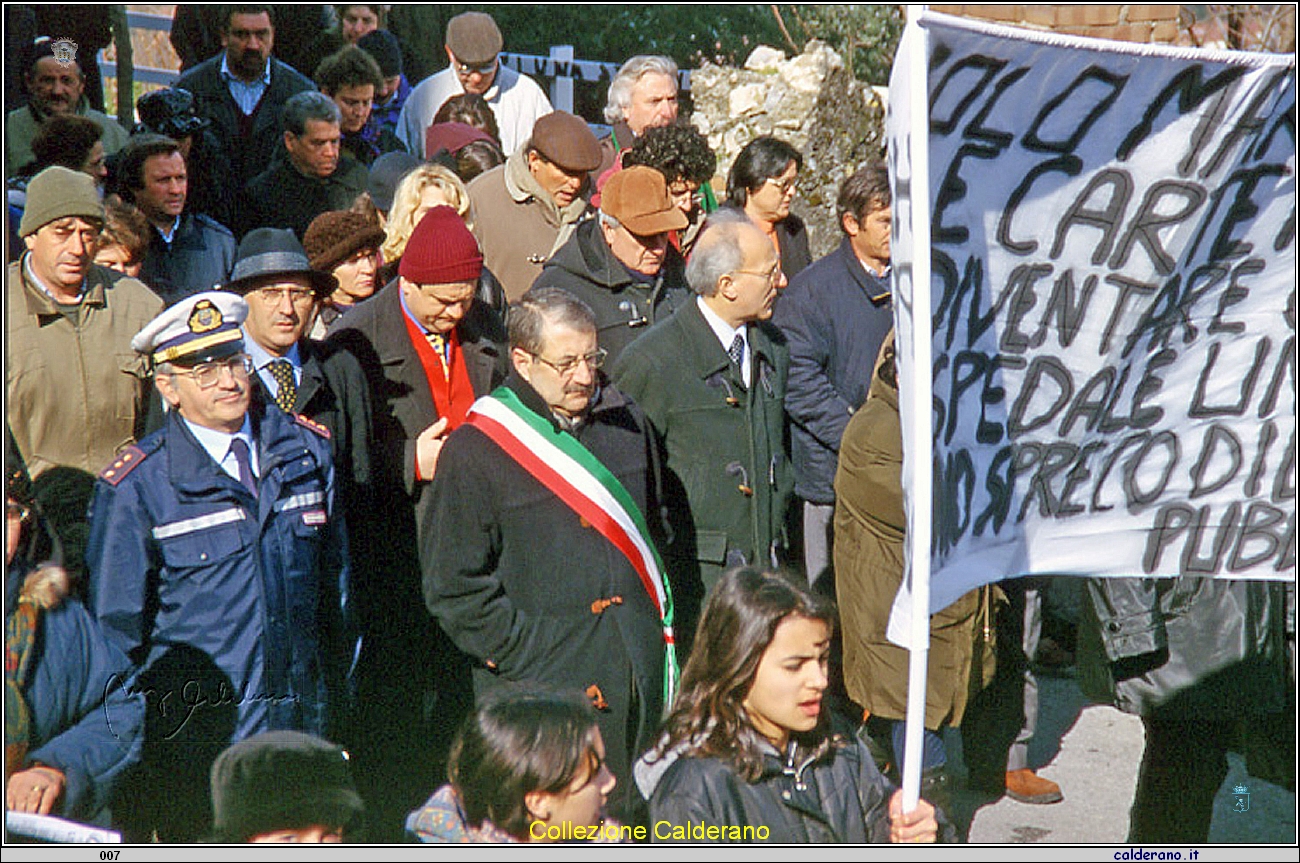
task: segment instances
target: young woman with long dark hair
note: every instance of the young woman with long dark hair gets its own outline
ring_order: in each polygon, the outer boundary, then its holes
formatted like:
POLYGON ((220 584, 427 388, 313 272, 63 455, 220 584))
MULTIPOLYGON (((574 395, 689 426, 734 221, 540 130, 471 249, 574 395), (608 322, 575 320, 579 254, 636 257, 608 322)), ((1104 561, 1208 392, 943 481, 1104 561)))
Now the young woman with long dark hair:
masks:
POLYGON ((865 745, 849 730, 839 729, 822 700, 827 688, 827 660, 834 620, 833 605, 781 575, 746 567, 726 573, 706 602, 680 689, 660 743, 637 766, 637 783, 650 802, 652 837, 660 841, 756 841, 776 843, 934 842, 940 832, 934 808, 923 799, 913 812, 902 812, 902 796, 882 777, 865 745))

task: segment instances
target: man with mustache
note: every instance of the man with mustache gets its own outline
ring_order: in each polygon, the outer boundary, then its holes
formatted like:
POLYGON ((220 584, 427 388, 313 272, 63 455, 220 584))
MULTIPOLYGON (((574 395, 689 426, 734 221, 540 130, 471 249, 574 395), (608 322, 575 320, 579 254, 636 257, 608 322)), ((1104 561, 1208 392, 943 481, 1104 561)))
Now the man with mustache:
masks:
POLYGON ((11 177, 35 158, 30 146, 41 124, 51 116, 58 114, 74 114, 88 118, 99 124, 102 129, 101 141, 106 155, 114 155, 126 144, 128 133, 111 117, 90 107, 85 94, 85 81, 81 67, 76 59, 66 60, 55 57, 54 41, 43 37, 35 44, 30 67, 24 80, 29 97, 29 103, 8 113, 5 127, 7 176, 11 177))
POLYGON ((585 694, 595 706, 610 770, 619 779, 610 813, 627 824, 642 821, 630 773, 631 759, 651 745, 676 667, 672 646, 671 604, 656 548, 664 536, 658 516, 659 483, 649 426, 642 412, 623 394, 600 378, 606 352, 598 347, 595 318, 588 305, 560 288, 527 291, 509 315, 511 372, 504 385, 475 403, 465 424, 450 435, 442 451, 420 530, 425 601, 450 637, 473 660, 475 696, 524 682, 585 694))
POLYGON ((123 151, 117 167, 118 180, 122 196, 136 205, 152 226, 140 278, 170 305, 187 296, 211 289, 227 280, 234 263, 236 242, 228 229, 207 215, 186 211, 190 184, 187 164, 179 143, 171 138, 143 132, 133 137, 123 151))
POLYGON ((599 166, 602 150, 584 119, 560 110, 541 116, 526 143, 502 164, 475 177, 468 187, 476 235, 483 250, 485 266, 498 278, 509 300, 518 300, 538 278, 544 264, 568 239, 591 210, 587 200, 589 172, 599 166))

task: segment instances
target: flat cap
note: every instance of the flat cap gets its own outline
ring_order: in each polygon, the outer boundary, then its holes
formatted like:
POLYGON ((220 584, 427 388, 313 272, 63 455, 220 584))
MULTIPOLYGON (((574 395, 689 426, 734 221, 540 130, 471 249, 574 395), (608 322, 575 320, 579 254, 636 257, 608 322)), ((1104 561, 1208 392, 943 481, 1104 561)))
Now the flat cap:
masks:
POLYGON ((672 201, 664 175, 655 169, 643 166, 632 166, 614 173, 607 182, 602 192, 600 209, 636 235, 649 236, 684 228, 690 223, 685 213, 672 201))
POLYGON ((539 118, 534 125, 530 144, 547 159, 567 171, 575 173, 593 171, 602 163, 602 152, 598 141, 585 120, 567 112, 555 111, 539 118))
POLYGON ((494 19, 488 14, 480 12, 465 12, 451 19, 447 26, 445 43, 457 60, 467 65, 478 66, 490 63, 501 51, 503 44, 502 35, 494 19))

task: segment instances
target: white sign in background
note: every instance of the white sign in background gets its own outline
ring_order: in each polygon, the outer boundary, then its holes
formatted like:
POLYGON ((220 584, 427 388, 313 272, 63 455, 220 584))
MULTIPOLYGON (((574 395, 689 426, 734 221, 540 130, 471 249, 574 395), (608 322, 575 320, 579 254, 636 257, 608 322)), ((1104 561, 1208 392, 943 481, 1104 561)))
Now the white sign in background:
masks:
POLYGON ((1191 51, 1035 34, 926 14, 929 43, 930 325, 909 319, 913 305, 907 64, 901 53, 891 85, 890 152, 896 207, 894 244, 901 404, 906 442, 915 380, 911 341, 931 331, 932 496, 908 482, 918 465, 904 464, 909 509, 932 512, 931 609, 941 608, 978 584, 1023 574, 1114 576, 1192 575, 1295 580, 1296 157, 1294 59, 1270 55, 1191 51))

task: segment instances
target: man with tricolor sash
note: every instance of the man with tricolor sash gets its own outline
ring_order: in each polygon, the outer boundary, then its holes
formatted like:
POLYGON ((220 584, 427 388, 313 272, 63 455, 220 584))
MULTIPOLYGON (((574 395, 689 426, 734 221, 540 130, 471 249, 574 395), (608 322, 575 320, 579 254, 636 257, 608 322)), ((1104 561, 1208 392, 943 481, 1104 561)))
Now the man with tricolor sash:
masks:
POLYGON ((632 401, 600 378, 605 352, 598 347, 594 314, 586 304, 559 288, 535 288, 512 309, 509 324, 511 372, 504 385, 473 404, 466 423, 449 436, 440 456, 421 530, 425 600, 448 634, 473 659, 476 696, 523 681, 586 694, 596 708, 611 770, 619 780, 610 807, 613 815, 628 824, 639 821, 630 774, 631 759, 651 745, 664 706, 670 701, 677 676, 671 592, 656 545, 662 540, 658 462, 648 422, 632 401))

